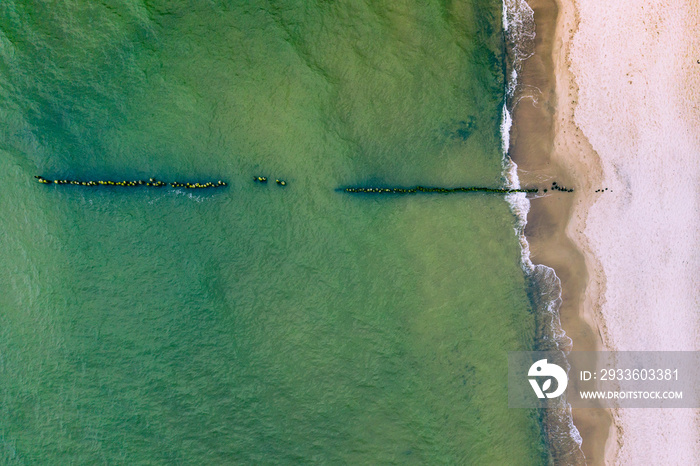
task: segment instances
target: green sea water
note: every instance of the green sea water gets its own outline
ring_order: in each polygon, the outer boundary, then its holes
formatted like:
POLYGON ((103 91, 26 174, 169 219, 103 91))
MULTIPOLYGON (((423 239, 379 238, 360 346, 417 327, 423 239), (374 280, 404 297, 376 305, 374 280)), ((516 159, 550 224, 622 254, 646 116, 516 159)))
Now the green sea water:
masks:
POLYGON ((530 411, 507 409, 506 351, 532 348, 535 324, 527 297, 513 217, 503 197, 482 195, 384 197, 352 196, 335 191, 346 185, 502 186, 500 119, 504 90, 501 3, 493 0, 392 1, 28 1, 0 1, 0 306, 0 464, 196 464, 297 463, 540 464, 548 458, 538 421, 530 411), (51 178, 229 181, 229 188, 207 192, 166 189, 84 188, 36 184, 36 173, 51 178), (252 183, 253 174, 286 179, 287 187, 252 183))

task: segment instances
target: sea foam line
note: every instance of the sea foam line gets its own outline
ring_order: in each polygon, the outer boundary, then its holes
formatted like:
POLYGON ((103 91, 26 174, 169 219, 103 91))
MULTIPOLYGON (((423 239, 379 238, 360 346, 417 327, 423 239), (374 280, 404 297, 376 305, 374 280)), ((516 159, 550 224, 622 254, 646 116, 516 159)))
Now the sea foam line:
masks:
MULTIPOLYGON (((516 164, 509 156, 510 142, 510 133, 513 123, 511 114, 507 104, 514 99, 519 86, 518 73, 522 62, 533 55, 535 32, 534 12, 525 0, 502 0, 502 19, 506 43, 509 51, 510 72, 505 85, 505 96, 501 118, 502 160, 506 186, 510 189, 521 189, 516 164)), ((504 196, 516 218, 515 232, 521 247, 521 265, 525 273, 536 282, 545 304, 544 309, 537 309, 537 312, 543 312, 548 322, 546 326, 552 331, 550 337, 556 348, 565 352, 571 348, 571 340, 561 327, 559 312, 562 300, 561 293, 561 281, 552 268, 541 264, 536 265, 532 262, 529 244, 525 235, 525 229, 530 208, 530 201, 525 193, 515 193, 504 196)), ((573 422, 570 405, 567 403, 561 419, 568 427, 568 435, 581 449, 582 441, 580 433, 573 422)))

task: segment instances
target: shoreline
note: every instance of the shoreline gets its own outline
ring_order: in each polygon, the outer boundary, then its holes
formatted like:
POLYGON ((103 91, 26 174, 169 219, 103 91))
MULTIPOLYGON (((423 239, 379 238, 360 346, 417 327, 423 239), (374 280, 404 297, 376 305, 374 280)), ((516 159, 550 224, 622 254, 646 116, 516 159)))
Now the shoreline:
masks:
MULTIPOLYGON (((585 242, 575 234, 585 226, 587 194, 594 192, 602 177, 597 156, 574 123, 575 91, 567 60, 570 38, 576 29, 572 24, 576 14, 559 0, 528 0, 528 4, 533 11, 536 31, 533 55, 521 63, 518 86, 523 90, 516 97, 517 105, 511 110, 513 121, 510 156, 517 165, 520 182, 529 183, 556 180, 577 188, 573 196, 552 193, 531 200, 525 233, 532 262, 553 268, 561 283, 561 305, 559 311, 561 326, 573 343, 572 349, 583 351, 600 350, 605 340, 605 329, 597 315, 589 311, 598 305, 605 287, 605 275, 585 242), (584 172, 562 154, 567 152, 582 154, 589 164, 584 172), (561 138, 568 132, 576 136, 561 138)), ((570 464, 603 464, 609 459, 605 455, 608 438, 615 440, 616 433, 609 410, 591 410, 573 409, 572 414, 574 425, 583 440, 579 452, 572 451, 572 445, 560 445, 562 451, 552 451, 555 462, 570 464)), ((545 428, 556 431, 562 421, 555 416, 545 422, 545 428)))

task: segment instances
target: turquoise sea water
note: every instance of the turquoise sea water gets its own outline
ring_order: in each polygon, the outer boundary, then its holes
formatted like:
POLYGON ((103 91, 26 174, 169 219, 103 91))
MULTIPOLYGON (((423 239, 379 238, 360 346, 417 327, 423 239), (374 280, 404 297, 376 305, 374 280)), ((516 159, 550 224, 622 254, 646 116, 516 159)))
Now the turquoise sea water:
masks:
POLYGON ((547 455, 538 421, 527 411, 507 409, 506 351, 531 348, 535 324, 526 293, 513 217, 503 197, 483 195, 373 198, 336 193, 337 186, 359 184, 468 186, 503 185, 499 128, 504 86, 501 4, 492 0, 418 2, 198 1, 77 1, 63 2, 3 1, 0 5, 0 264, 0 431, 1 464, 73 464, 386 463, 539 464, 547 455), (227 180, 230 188, 211 192, 54 186, 36 184, 35 173, 51 178, 227 180), (253 175, 285 178, 288 187, 254 184, 253 175))

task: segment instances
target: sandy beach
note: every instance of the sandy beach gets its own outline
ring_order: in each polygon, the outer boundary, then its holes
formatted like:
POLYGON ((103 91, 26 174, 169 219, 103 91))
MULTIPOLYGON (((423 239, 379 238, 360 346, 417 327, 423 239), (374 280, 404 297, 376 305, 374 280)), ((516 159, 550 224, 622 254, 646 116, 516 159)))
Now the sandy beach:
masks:
MULTIPOLYGON (((577 188, 566 233, 583 255, 587 279, 580 309, 576 313, 595 331, 602 350, 699 350, 700 252, 700 97, 697 92, 700 86, 700 3, 696 1, 655 1, 601 2, 597 0, 561 0, 553 49, 557 101, 554 119, 552 161, 564 168, 577 188)), ((621 464, 697 464, 700 458, 699 410, 628 410, 615 410, 604 457, 590 457, 586 444, 592 440, 582 430, 583 448, 590 463, 621 464)), ((562 309, 562 324, 568 333, 566 318, 567 309, 562 309)), ((581 349, 573 332, 574 349, 581 349)))
MULTIPOLYGON (((525 185, 556 180, 577 189, 572 197, 557 192, 532 200, 526 231, 533 262, 552 267, 562 281, 561 323, 576 350, 700 350, 699 332, 700 220, 700 98, 696 93, 700 86, 700 6, 697 0, 673 2, 636 1, 604 5, 598 0, 529 0, 536 26, 534 55, 523 63, 513 116, 512 149, 509 153, 519 168, 519 176, 525 185)), ((699 410, 575 410, 572 419, 583 440, 581 448, 586 464, 697 464, 700 457, 699 410)), ((581 457, 564 450, 553 457, 558 464, 582 463, 581 457)))

